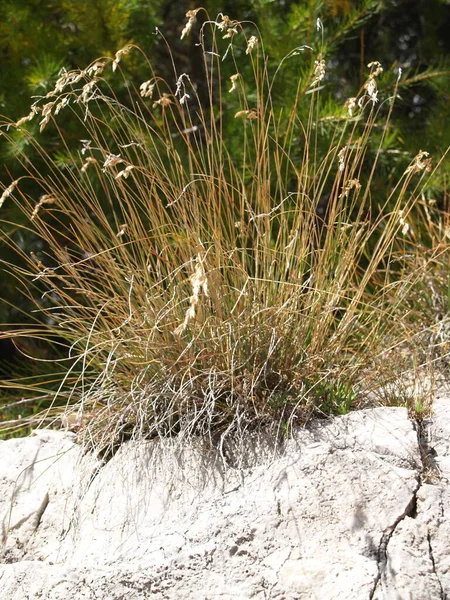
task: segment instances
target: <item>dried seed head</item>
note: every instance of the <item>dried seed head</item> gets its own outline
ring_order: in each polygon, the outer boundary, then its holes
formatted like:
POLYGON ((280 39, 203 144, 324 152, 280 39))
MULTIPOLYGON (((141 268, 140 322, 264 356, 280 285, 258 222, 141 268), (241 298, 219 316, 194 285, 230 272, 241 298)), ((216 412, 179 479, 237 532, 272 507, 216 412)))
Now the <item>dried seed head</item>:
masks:
POLYGON ((367 81, 364 86, 370 99, 373 103, 374 104, 379 101, 377 96, 378 94, 377 85, 375 79, 371 76, 367 81))
POLYGON ((316 60, 315 62, 314 77, 310 87, 314 87, 320 83, 324 78, 326 73, 326 65, 325 61, 322 59, 320 60, 316 60))
MULTIPOLYGON (((92 66, 89 70, 73 70, 68 72, 63 68, 60 76, 56 82, 54 90, 51 91, 46 94, 46 97, 50 97, 61 94, 67 86, 77 83, 84 78, 94 70, 92 66)), ((98 70, 95 72, 99 73, 102 71, 98 70)))
POLYGON ((41 196, 40 200, 36 206, 35 207, 31 216, 31 220, 34 220, 42 206, 48 204, 52 204, 56 201, 56 197, 52 195, 44 194, 46 195, 41 196))
POLYGON ((121 237, 124 236, 128 228, 128 226, 127 224, 123 224, 119 226, 119 230, 117 234, 116 233, 117 237, 121 237))
POLYGON ((90 164, 93 164, 99 162, 94 158, 92 157, 88 157, 84 163, 81 168, 81 173, 85 174, 90 164))
POLYGON ((347 182, 343 188, 339 198, 346 197, 347 197, 350 192, 352 189, 356 189, 357 192, 361 189, 361 185, 358 179, 352 179, 347 182))
POLYGON ((45 117, 51 114, 51 109, 55 103, 54 101, 52 102, 46 103, 42 108, 42 115, 45 117))
POLYGON ((93 65, 86 69, 87 74, 90 76, 95 75, 99 75, 103 72, 105 65, 106 67, 106 62, 104 61, 96 61, 93 65))
POLYGON ((235 114, 235 118, 241 117, 242 116, 246 116, 246 118, 250 120, 257 119, 258 117, 258 110, 255 108, 251 108, 253 109, 239 111, 235 114))
POLYGON ((220 31, 226 32, 222 39, 230 38, 239 33, 237 27, 240 22, 231 20, 227 15, 222 15, 222 21, 215 23, 220 31))
POLYGON ((190 298, 190 305, 187 311, 183 322, 174 331, 175 335, 181 335, 185 330, 190 320, 194 319, 196 312, 195 308, 199 302, 200 293, 202 290, 205 297, 209 297, 208 283, 205 268, 204 255, 198 254, 196 260, 196 265, 194 273, 190 278, 190 280, 192 287, 192 294, 190 298))
POLYGON ((64 108, 69 102, 69 96, 65 96, 65 97, 61 99, 58 103, 55 108, 54 114, 57 115, 63 107, 64 108))
POLYGON ((143 82, 140 86, 140 93, 141 97, 147 97, 151 98, 152 97, 155 86, 155 84, 150 82, 152 81, 151 80, 147 80, 149 81, 143 82))
POLYGON ((405 235, 410 231, 410 226, 408 222, 407 222, 405 218, 404 211, 400 209, 399 214, 399 223, 402 227, 402 234, 405 235))
POLYGON ((110 155, 107 155, 106 159, 103 165, 102 171, 105 172, 108 168, 112 168, 113 167, 120 163, 124 162, 120 155, 108 154, 110 155))
POLYGON ((20 126, 27 122, 31 121, 34 117, 38 113, 40 109, 36 106, 32 106, 30 112, 27 116, 23 117, 20 119, 15 123, 15 127, 20 128, 20 126))
POLYGON ((240 74, 239 73, 232 75, 230 78, 230 80, 232 84, 231 88, 229 89, 229 93, 230 93, 236 90, 237 88, 236 84, 238 79, 239 79, 240 74))
POLYGON ((225 35, 224 34, 223 39, 231 38, 238 34, 239 32, 237 28, 238 27, 230 27, 227 31, 225 35))
POLYGON ((23 124, 31 120, 34 116, 34 114, 32 113, 28 113, 30 114, 24 117, 23 117, 16 122, 15 125, 16 128, 20 128, 23 124))
POLYGON ((170 95, 166 93, 163 93, 161 98, 153 103, 153 108, 154 108, 159 105, 163 107, 163 108, 170 105, 174 102, 170 99, 170 95))
POLYGON ((70 76, 68 80, 68 83, 73 84, 77 83, 86 76, 86 72, 81 70, 79 71, 73 71, 69 73, 70 76))
POLYGON ((129 165, 123 170, 118 173, 115 177, 115 179, 122 179, 120 178, 126 179, 128 178, 131 171, 132 169, 133 171, 134 167, 133 165, 129 165))
POLYGON ((253 50, 258 44, 258 38, 255 36, 251 36, 247 42, 247 47, 246 52, 247 56, 249 53, 250 55, 253 50))
POLYGON ((405 173, 416 173, 422 170, 429 172, 432 168, 432 163, 428 152, 420 150, 409 167, 406 169, 405 173))
POLYGON ((190 97, 190 95, 186 93, 186 84, 184 83, 184 79, 185 79, 189 82, 190 82, 190 78, 189 77, 186 73, 182 73, 178 79, 176 85, 175 97, 180 96, 180 104, 184 104, 190 97))
POLYGON ((0 208, 1 208, 4 202, 12 193, 16 187, 19 181, 20 180, 16 180, 11 183, 9 187, 5 189, 0 198, 0 208))
POLYGON ((63 68, 60 76, 56 82, 53 92, 48 93, 53 95, 62 93, 63 92, 65 87, 68 83, 68 81, 70 77, 69 73, 67 72, 65 68, 63 68))
POLYGON ((85 140, 79 140, 82 142, 83 146, 83 147, 81 150, 81 154, 84 155, 87 151, 91 149, 92 140, 88 140, 84 139, 85 140))
POLYGON ((233 23, 229 17, 230 16, 224 15, 222 15, 222 21, 218 23, 217 24, 218 29, 222 31, 226 31, 232 24, 233 23))
POLYGON ((49 121, 51 116, 51 111, 55 103, 55 101, 47 103, 42 107, 42 115, 43 117, 39 124, 40 124, 40 132, 42 132, 45 128, 49 121))
POLYGON ((351 117, 353 116, 353 112, 356 106, 357 100, 356 96, 351 98, 349 98, 345 103, 345 107, 347 108, 349 116, 351 117))
POLYGON ((382 73, 383 69, 380 62, 376 61, 373 61, 368 64, 368 68, 372 69, 370 76, 371 78, 376 77, 382 73))
POLYGON ((345 145, 340 151, 338 154, 339 167, 339 171, 342 172, 344 171, 345 167, 345 157, 347 148, 345 145))
POLYGON ((208 283, 204 266, 204 255, 198 254, 196 260, 196 265, 194 273, 190 279, 192 285, 193 291, 193 296, 195 296, 198 301, 200 291, 202 290, 205 296, 209 298, 208 283))
POLYGON ((383 69, 381 65, 378 61, 373 61, 368 64, 368 66, 371 70, 369 77, 364 86, 364 88, 367 92, 367 94, 373 103, 374 105, 378 100, 377 94, 378 96, 377 86, 375 78, 383 72, 383 69))
POLYGON ((131 51, 132 47, 132 46, 128 45, 123 48, 118 50, 115 55, 115 58, 112 64, 112 68, 113 72, 116 70, 122 56, 127 54, 131 51))
POLYGON ((181 35, 180 39, 184 39, 191 31, 194 24, 196 20, 196 16, 200 9, 199 7, 198 9, 187 11, 186 16, 188 19, 186 24, 181 34, 181 35))
POLYGON ((83 86, 81 95, 78 100, 84 103, 85 103, 89 102, 92 98, 93 93, 93 89, 98 80, 95 76, 94 78, 83 86))

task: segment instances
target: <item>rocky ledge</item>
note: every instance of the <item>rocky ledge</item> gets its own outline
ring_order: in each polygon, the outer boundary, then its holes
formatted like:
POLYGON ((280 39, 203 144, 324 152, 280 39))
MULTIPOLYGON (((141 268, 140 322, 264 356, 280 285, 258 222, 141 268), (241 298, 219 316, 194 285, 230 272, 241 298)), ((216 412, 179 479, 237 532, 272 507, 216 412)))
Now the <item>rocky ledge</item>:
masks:
POLYGON ((261 437, 229 442, 218 449, 196 442, 165 445, 157 441, 124 444, 113 458, 105 463, 82 451, 71 433, 42 430, 27 438, 0 442, 0 525, 1 529, 0 584, 3 598, 10 600, 55 600, 220 599, 417 600, 450 598, 450 410, 450 395, 443 394, 435 400, 433 417, 428 423, 412 422, 403 408, 369 409, 313 424, 282 443, 261 437))

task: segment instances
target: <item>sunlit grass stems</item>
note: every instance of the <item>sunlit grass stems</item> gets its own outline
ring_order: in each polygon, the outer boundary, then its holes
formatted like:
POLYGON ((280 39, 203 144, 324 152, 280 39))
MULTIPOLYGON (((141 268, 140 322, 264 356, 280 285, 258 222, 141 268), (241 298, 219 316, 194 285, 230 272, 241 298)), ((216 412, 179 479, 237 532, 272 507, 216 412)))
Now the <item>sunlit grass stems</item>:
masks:
MULTIPOLYGON (((46 422, 64 412, 63 423, 79 428, 85 440, 100 450, 112 449, 124 439, 176 435, 179 441, 194 435, 218 436, 262 426, 284 431, 316 414, 340 413, 358 405, 360 375, 374 369, 382 352, 411 337, 407 325, 398 320, 399 307, 420 272, 407 273, 395 267, 398 254, 404 249, 405 223, 412 214, 430 165, 428 157, 419 155, 388 196, 378 198, 371 186, 384 145, 384 134, 378 135, 377 150, 366 159, 373 128, 383 117, 383 131, 387 131, 394 98, 377 98, 378 63, 370 64, 365 85, 338 113, 324 117, 320 89, 326 83, 324 58, 307 48, 296 49, 303 74, 290 101, 277 102, 273 91, 284 63, 273 74, 261 40, 252 27, 221 17, 202 26, 199 37, 204 57, 205 95, 198 97, 198 83, 175 69, 174 90, 149 66, 149 80, 132 85, 125 104, 118 101, 112 89, 126 59, 143 57, 140 49, 131 46, 80 71, 62 73, 54 90, 35 102, 28 119, 40 119, 40 128, 56 127, 66 154, 56 160, 27 129, 23 119, 15 125, 37 156, 31 161, 18 150, 25 174, 22 180, 6 189, 1 202, 16 201, 29 217, 29 226, 41 238, 41 254, 30 259, 27 248, 17 248, 27 266, 16 270, 28 289, 46 290, 36 301, 42 323, 26 335, 56 340, 67 347, 55 371, 66 371, 50 392, 52 407, 42 415, 46 422), (64 143, 64 120, 68 118, 79 118, 80 148, 69 148, 64 143), (320 147, 324 127, 331 144, 324 153, 320 147)), ((188 15, 188 23, 197 19, 197 13, 188 15)))

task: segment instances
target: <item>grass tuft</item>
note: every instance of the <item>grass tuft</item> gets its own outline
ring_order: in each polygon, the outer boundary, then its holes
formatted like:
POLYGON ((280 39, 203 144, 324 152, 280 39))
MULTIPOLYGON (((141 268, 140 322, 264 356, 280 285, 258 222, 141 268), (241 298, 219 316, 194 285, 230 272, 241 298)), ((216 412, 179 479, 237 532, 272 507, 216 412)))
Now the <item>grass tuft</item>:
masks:
MULTIPOLYGON (((54 89, 34 102, 29 116, 3 126, 3 134, 15 148, 25 175, 5 187, 0 203, 14 201, 27 216, 23 231, 37 236, 37 256, 11 236, 10 241, 21 257, 21 267, 10 266, 39 311, 34 325, 7 334, 46 340, 60 351, 40 360, 54 369, 35 383, 23 378, 7 385, 46 395, 47 403, 39 418, 43 424, 56 423, 78 430, 83 441, 101 451, 110 452, 125 439, 176 436, 181 440, 202 434, 214 438, 264 427, 287 430, 315 415, 342 414, 360 406, 373 381, 383 381, 384 362, 421 343, 427 330, 441 350, 439 360, 449 353, 430 318, 417 317, 414 296, 427 282, 428 268, 448 258, 448 228, 422 200, 423 185, 433 173, 428 153, 420 151, 384 198, 377 196, 376 178, 386 155, 386 140, 396 94, 381 99, 377 84, 382 65, 371 63, 364 86, 335 114, 325 115, 326 59, 308 48, 297 49, 273 68, 258 34, 251 26, 222 18, 201 25, 199 41, 203 54, 203 81, 194 81, 174 66, 174 82, 163 82, 139 48, 129 46, 80 70, 61 73, 54 89), (128 97, 121 101, 114 95, 114 82, 126 73, 127 59, 148 61, 148 81, 128 83, 128 97), (278 83, 287 62, 295 56, 302 61, 302 75, 292 93, 280 100, 278 83), (39 118, 40 131, 54 127, 64 150, 55 155, 43 147, 26 123, 39 118), (78 119, 80 147, 71 148, 65 143, 64 119, 78 119), (16 143, 17 130, 35 152, 31 161, 16 143)), ((191 10, 182 36, 187 36, 199 15, 191 10)))

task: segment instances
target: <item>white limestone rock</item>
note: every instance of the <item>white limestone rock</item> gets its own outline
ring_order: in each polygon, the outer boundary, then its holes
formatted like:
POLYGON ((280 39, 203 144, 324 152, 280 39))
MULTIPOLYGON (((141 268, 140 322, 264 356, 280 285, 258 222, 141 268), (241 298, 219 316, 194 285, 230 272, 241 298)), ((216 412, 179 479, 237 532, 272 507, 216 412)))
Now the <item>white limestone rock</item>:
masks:
MULTIPOLYGON (((354 600, 387 598, 425 600, 450 594, 450 563, 445 546, 449 534, 444 505, 448 506, 448 485, 443 479, 432 485, 421 480, 422 465, 417 434, 404 409, 380 407, 313 424, 309 429, 299 431, 282 447, 263 437, 248 440, 244 451, 229 443, 222 455, 198 443, 170 451, 156 441, 124 444, 111 460, 103 466, 92 456, 83 454, 70 433, 44 431, 30 438, 0 442, 0 518, 4 540, 0 569, 0 585, 4 597, 13 600, 36 599, 47 600, 192 599, 283 599, 354 600)), ((439 464, 444 465, 448 450, 443 438, 450 438, 450 422, 442 424, 439 464)))

